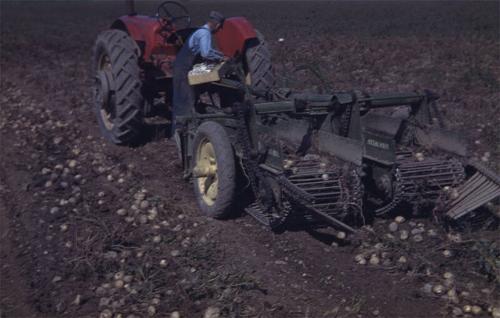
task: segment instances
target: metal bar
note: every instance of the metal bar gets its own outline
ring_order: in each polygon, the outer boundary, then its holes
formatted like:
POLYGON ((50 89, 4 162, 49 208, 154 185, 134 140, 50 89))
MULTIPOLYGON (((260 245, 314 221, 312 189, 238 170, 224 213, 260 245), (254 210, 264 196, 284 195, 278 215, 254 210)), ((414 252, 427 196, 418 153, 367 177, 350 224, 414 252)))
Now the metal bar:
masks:
POLYGON ((366 98, 361 98, 357 100, 360 103, 368 103, 371 107, 375 108, 382 107, 387 107, 403 105, 415 104, 420 103, 424 100, 426 96, 421 94, 415 93, 411 93, 385 94, 375 94, 370 96, 366 98))
POLYGON ((330 207, 330 206, 334 207, 339 206, 341 206, 345 203, 339 202, 327 202, 325 203, 316 203, 312 206, 317 207, 330 207))
POLYGON ((463 206, 466 206, 472 202, 475 202, 492 193, 500 189, 494 184, 492 183, 482 188, 478 188, 478 191, 472 193, 467 197, 463 200, 457 204, 453 205, 454 208, 459 208, 463 206))
POLYGON ((475 179, 474 183, 470 183, 466 182, 462 186, 465 190, 461 193, 459 193, 459 196, 450 204, 454 205, 458 204, 461 201, 466 198, 469 194, 473 192, 477 189, 482 186, 482 184, 487 180, 484 176, 480 176, 483 178, 475 179))
MULTIPOLYGON (((453 185, 455 183, 456 179, 452 177, 448 178, 437 179, 431 180, 427 182, 432 182, 431 184, 427 183, 426 184, 427 187, 437 187, 441 188, 445 186, 453 185)), ((415 184, 414 182, 410 181, 403 181, 405 182, 401 182, 401 184, 409 187, 414 186, 418 186, 419 184, 420 183, 415 184)))
POLYGON ((193 115, 194 118, 201 119, 221 118, 236 118, 232 115, 224 114, 220 113, 217 113, 213 114, 197 114, 193 115))
POLYGON ((320 211, 313 207, 307 207, 318 216, 322 218, 334 226, 337 226, 342 228, 347 231, 352 233, 356 232, 355 229, 354 229, 343 222, 321 211, 320 211))
POLYGON ((281 174, 283 172, 280 170, 265 164, 260 164, 259 167, 267 171, 277 175, 281 174))
POLYGON ((416 179, 427 178, 445 176, 449 176, 449 175, 454 173, 450 172, 442 172, 440 173, 433 173, 416 175, 412 175, 402 174, 402 176, 403 178, 407 176, 413 178, 413 179, 418 178, 416 179))
POLYGON ((273 102, 259 103, 254 104, 255 109, 258 115, 259 114, 267 114, 285 112, 295 112, 295 102, 293 101, 281 101, 277 102, 273 102))
POLYGON ((452 208, 449 210, 458 209, 467 205, 471 202, 473 202, 497 190, 498 188, 496 185, 492 184, 483 187, 477 188, 477 191, 471 193, 460 201, 461 202, 452 203, 451 206, 452 208))
POLYGON ((303 182, 297 183, 292 182, 294 185, 301 186, 301 187, 304 186, 312 185, 322 183, 326 184, 330 184, 334 183, 334 184, 338 183, 337 181, 333 180, 328 180, 326 181, 322 179, 319 180, 307 182, 303 182))
POLYGON ((460 201, 465 197, 472 191, 475 191, 476 188, 481 187, 483 183, 489 181, 481 175, 479 176, 470 182, 468 181, 466 182, 457 190, 459 194, 457 198, 453 200, 456 203, 460 201))
POLYGON ((439 171, 443 171, 454 172, 459 171, 459 169, 455 169, 449 166, 450 165, 443 166, 445 165, 441 166, 431 165, 432 166, 418 167, 417 169, 417 167, 409 169, 402 168, 398 169, 403 173, 412 173, 427 172, 429 173, 439 171))
POLYGON ((449 163, 435 160, 428 160, 419 162, 410 161, 406 161, 399 165, 400 169, 409 169, 422 167, 437 166, 449 166, 449 163))
POLYGON ((469 205, 464 208, 462 208, 462 212, 456 212, 457 210, 453 212, 447 212, 447 215, 452 217, 456 219, 473 210, 479 207, 489 201, 494 199, 495 198, 500 195, 500 191, 497 191, 486 197, 481 201, 477 201, 474 203, 469 205))
POLYGON ((329 192, 327 193, 310 193, 317 199, 321 199, 318 197, 327 196, 339 195, 342 193, 340 192, 329 192))
MULTIPOLYGON (((293 175, 288 178, 290 179, 288 180, 296 182, 305 181, 311 181, 317 179, 319 180, 320 179, 324 181, 324 182, 326 181, 321 178, 322 173, 318 173, 320 174, 299 175, 301 176, 293 175)), ((339 177, 335 174, 332 174, 334 178, 335 177, 339 177)), ((327 172, 326 174, 328 174, 327 172)))
POLYGON ((303 190, 312 195, 316 194, 325 193, 325 191, 335 192, 339 192, 340 193, 342 191, 340 187, 325 187, 321 189, 310 190, 306 188, 302 188, 303 190), (324 192, 321 192, 322 191, 324 192))

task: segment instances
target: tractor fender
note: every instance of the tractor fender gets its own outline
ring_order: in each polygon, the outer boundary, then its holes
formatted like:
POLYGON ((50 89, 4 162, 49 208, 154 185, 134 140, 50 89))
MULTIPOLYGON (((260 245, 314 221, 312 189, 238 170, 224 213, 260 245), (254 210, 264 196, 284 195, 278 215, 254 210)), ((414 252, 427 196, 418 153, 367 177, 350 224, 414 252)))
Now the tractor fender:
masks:
POLYGON ((216 44, 220 51, 226 56, 233 57, 244 54, 247 41, 258 37, 255 30, 251 23, 245 17, 232 17, 225 19, 222 27, 215 35, 216 44))
POLYGON ((118 29, 127 32, 136 42, 141 50, 142 57, 146 60, 149 59, 153 50, 161 41, 159 33, 160 25, 157 19, 154 17, 139 15, 127 15, 119 18, 113 22, 110 28, 113 29, 118 29))

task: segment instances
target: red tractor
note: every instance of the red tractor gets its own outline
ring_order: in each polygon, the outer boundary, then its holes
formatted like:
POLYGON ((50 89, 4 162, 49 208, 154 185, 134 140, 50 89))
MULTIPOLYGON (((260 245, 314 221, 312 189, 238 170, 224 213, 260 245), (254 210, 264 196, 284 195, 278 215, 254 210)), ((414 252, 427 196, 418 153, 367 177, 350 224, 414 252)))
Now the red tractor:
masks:
MULTIPOLYGON (((152 16, 139 15, 134 11, 134 1, 127 1, 129 13, 113 22, 109 29, 99 34, 95 44, 94 56, 95 78, 95 107, 100 128, 105 138, 116 144, 132 144, 140 138, 145 117, 149 115, 156 105, 162 105, 167 108, 171 105, 173 66, 177 53, 188 38, 196 29, 191 27, 191 18, 186 7, 175 1, 165 1, 158 6, 156 14, 152 16)), ((255 89, 265 90, 270 88, 274 82, 270 53, 263 38, 244 17, 232 17, 225 20, 221 30, 215 34, 215 42, 218 48, 224 55, 241 64, 249 85, 255 89)))

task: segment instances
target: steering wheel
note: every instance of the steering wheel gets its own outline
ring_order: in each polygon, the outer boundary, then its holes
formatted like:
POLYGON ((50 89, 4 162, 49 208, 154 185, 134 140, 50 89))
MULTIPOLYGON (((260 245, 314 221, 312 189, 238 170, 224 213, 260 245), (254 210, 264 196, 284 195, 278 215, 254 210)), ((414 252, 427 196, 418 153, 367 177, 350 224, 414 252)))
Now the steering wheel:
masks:
POLYGON ((191 18, 188 11, 186 7, 175 1, 165 1, 158 6, 156 17, 163 23, 169 23, 175 26, 176 30, 184 29, 189 27, 191 23, 191 18))

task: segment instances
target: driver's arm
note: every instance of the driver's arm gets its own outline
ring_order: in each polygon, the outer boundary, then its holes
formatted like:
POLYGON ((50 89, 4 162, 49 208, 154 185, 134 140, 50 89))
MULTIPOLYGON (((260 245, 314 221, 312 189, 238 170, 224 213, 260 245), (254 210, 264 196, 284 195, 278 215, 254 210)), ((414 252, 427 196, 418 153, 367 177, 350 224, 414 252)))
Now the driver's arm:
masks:
POLYGON ((206 32, 202 32, 200 35, 199 44, 200 50, 200 54, 204 59, 216 61, 220 61, 223 59, 224 55, 219 51, 212 48, 212 37, 210 31, 206 30, 206 32))

